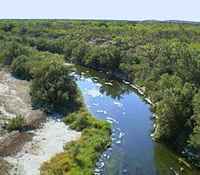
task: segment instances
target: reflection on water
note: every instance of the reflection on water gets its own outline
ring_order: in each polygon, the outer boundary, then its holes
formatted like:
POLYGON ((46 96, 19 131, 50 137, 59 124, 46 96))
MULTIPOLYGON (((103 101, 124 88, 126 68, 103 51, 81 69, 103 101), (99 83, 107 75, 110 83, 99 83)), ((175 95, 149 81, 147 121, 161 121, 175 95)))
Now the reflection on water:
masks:
POLYGON ((125 94, 131 93, 132 91, 131 87, 123 84, 118 81, 113 81, 115 80, 110 79, 109 75, 104 75, 103 73, 99 73, 93 70, 86 68, 84 68, 80 66, 76 66, 76 75, 79 75, 79 80, 87 81, 92 84, 94 83, 95 85, 94 89, 98 90, 100 93, 106 96, 110 96, 113 99, 121 100, 119 99, 123 97, 124 93, 125 94), (96 88, 97 87, 99 88, 96 88))
POLYGON ((143 101, 141 97, 129 86, 113 79, 109 79, 106 74, 96 72, 96 71, 78 66, 73 74, 79 87, 82 92, 86 104, 89 110, 98 118, 107 120, 108 122, 112 123, 112 145, 101 157, 95 170, 96 175, 100 174, 113 175, 173 175, 177 174, 184 175, 195 175, 200 174, 200 172, 193 170, 193 171, 182 165, 178 161, 178 157, 170 150, 165 146, 161 144, 153 142, 150 136, 152 126, 150 106, 143 101))

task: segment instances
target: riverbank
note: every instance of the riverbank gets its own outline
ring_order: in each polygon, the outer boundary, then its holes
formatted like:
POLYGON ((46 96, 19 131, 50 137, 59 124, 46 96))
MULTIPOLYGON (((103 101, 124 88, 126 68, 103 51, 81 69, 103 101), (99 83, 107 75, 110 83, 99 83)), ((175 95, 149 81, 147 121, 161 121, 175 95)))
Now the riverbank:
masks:
POLYGON ((71 129, 75 129, 77 131, 81 131, 82 133, 80 139, 70 143, 66 145, 63 152, 54 156, 51 160, 44 163, 41 169, 41 175, 57 174, 57 172, 70 174, 83 175, 81 174, 93 175, 96 164, 102 153, 110 146, 111 142, 111 125, 106 121, 98 120, 88 112, 84 106, 79 110, 75 112, 71 113, 65 117, 64 121, 71 129))
MULTIPOLYGON (((86 162, 87 165, 84 170, 92 174, 95 166, 94 158, 95 156, 96 161, 101 154, 110 144, 110 127, 109 123, 103 121, 99 121, 89 114, 84 106, 84 113, 81 109, 75 112, 77 117, 75 120, 67 120, 71 117, 67 117, 64 124, 60 115, 54 114, 47 115, 42 111, 33 109, 31 103, 31 98, 29 94, 29 82, 23 80, 19 80, 13 77, 9 72, 1 71, 0 73, 1 77, 0 82, 0 95, 6 98, 1 98, 1 116, 5 119, 11 119, 20 114, 20 115, 24 116, 29 130, 23 132, 15 131, 9 133, 4 130, 2 122, 2 133, 0 151, 2 160, 0 163, 0 167, 3 171, 5 175, 9 174, 22 175, 40 175, 40 168, 43 163, 58 154, 63 154, 60 152, 66 151, 67 148, 63 149, 64 145, 70 149, 74 148, 72 140, 84 150, 79 156, 87 155, 92 161, 86 162), (36 121, 33 119, 38 119, 37 126, 31 128, 31 125, 36 121), (70 124, 70 128, 66 125, 70 124), (96 150, 98 146, 100 150, 96 150), (81 137, 81 132, 83 133, 81 137)), ((65 159, 70 156, 70 160, 71 162, 75 161, 71 155, 66 155, 65 159)), ((48 171, 53 168, 49 166, 46 170, 48 171)), ((75 166, 78 170, 80 165, 75 166)), ((58 161, 62 161, 61 157, 58 161)), ((81 173, 81 170, 77 171, 81 173)))
MULTIPOLYGON (((1 119, 11 119, 17 116, 17 115, 21 115, 25 118, 26 122, 26 125, 30 128, 36 128, 40 122, 40 121, 45 119, 46 115, 40 110, 33 109, 31 101, 31 98, 29 94, 30 90, 29 86, 30 84, 28 81, 22 80, 17 79, 11 75, 8 71, 4 70, 3 70, 1 71, 0 72, 0 115, 1 119)), ((1 120, 0 125, 0 131, 2 128, 3 120, 1 120)))
POLYGON ((33 135, 26 133, 28 132, 21 132, 17 131, 9 132, 4 128, 5 123, 9 120, 14 118, 18 115, 20 115, 24 117, 26 122, 26 128, 32 129, 37 128, 39 127, 40 123, 46 119, 46 116, 42 111, 33 109, 31 103, 31 99, 29 93, 29 82, 22 80, 17 79, 13 77, 10 73, 5 70, 1 70, 3 71, 0 71, 0 144, 0 156, 7 156, 15 154, 22 149, 23 146, 26 142, 31 140, 32 136, 33 135))
POLYGON ((1 133, 0 138, 0 168, 3 175, 11 174, 28 175, 38 175, 40 167, 43 162, 48 160, 54 155, 58 153, 63 151, 63 146, 67 143, 80 137, 80 133, 72 130, 62 122, 61 116, 57 115, 47 115, 41 110, 37 109, 37 110, 32 107, 31 98, 29 93, 30 91, 29 87, 30 83, 26 81, 17 79, 11 75, 8 71, 2 69, 0 72, 0 120, 1 118, 0 129, 1 133), (15 118, 17 115, 21 115, 25 118, 26 124, 27 129, 22 132, 16 131, 11 132, 7 132, 3 127, 6 121, 9 119, 15 118))
POLYGON ((26 143, 23 147, 21 151, 16 154, 15 156, 11 156, 5 157, 5 160, 12 165, 11 174, 20 175, 40 175, 40 168, 43 163, 44 162, 48 160, 55 155, 63 151, 63 146, 70 142, 74 140, 76 140, 80 137, 81 133, 73 130, 69 129, 69 127, 62 122, 61 119, 57 118, 57 120, 55 116, 53 116, 47 120, 43 125, 41 128, 30 132, 34 135, 31 141, 26 143))

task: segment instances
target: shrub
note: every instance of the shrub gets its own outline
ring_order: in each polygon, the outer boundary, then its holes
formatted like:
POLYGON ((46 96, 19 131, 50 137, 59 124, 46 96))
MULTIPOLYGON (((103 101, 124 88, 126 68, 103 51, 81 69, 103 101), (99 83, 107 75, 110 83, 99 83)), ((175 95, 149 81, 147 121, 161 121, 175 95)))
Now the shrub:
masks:
POLYGON ((24 46, 19 44, 16 42, 12 42, 8 44, 8 48, 5 50, 3 54, 4 54, 4 64, 7 65, 11 65, 14 59, 21 55, 28 55, 29 51, 28 48, 24 47, 24 46))
POLYGON ((64 122, 68 125, 69 125, 71 129, 74 129, 78 131, 82 131, 83 129, 90 128, 103 129, 108 130, 110 129, 110 125, 107 122, 95 119, 92 115, 83 108, 76 112, 71 113, 66 117, 64 118, 64 122))
POLYGON ((20 115, 16 116, 16 117, 9 120, 8 119, 8 123, 6 125, 6 129, 9 131, 17 130, 21 131, 24 127, 26 122, 25 121, 24 117, 20 115))

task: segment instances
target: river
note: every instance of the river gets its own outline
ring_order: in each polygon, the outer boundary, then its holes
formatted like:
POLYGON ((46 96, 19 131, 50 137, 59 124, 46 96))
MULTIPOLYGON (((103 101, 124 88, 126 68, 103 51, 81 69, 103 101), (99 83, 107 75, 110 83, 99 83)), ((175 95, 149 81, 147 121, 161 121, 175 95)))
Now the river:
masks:
POLYGON ((96 175, 100 174, 111 175, 171 175, 175 174, 186 175, 199 175, 200 172, 196 170, 191 170, 179 162, 179 158, 173 151, 162 144, 154 142, 150 136, 153 127, 152 114, 150 109, 150 105, 145 102, 143 97, 138 94, 128 85, 113 79, 108 79, 104 73, 97 72, 93 70, 77 66, 76 71, 72 73, 75 77, 77 84, 81 91, 85 102, 90 112, 96 116, 97 118, 106 120, 112 124, 112 145, 101 157, 95 170, 96 175))

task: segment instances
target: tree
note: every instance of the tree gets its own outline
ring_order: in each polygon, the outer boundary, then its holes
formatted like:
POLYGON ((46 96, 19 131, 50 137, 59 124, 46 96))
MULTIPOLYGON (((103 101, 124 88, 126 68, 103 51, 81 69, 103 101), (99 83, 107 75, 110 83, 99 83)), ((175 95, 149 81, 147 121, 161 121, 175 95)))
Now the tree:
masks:
POLYGON ((34 78, 31 87, 31 91, 32 99, 34 104, 38 104, 45 109, 53 110, 61 112, 65 112, 70 110, 69 107, 75 107, 73 106, 76 100, 77 94, 77 88, 75 83, 69 75, 68 69, 64 66, 62 61, 58 60, 49 60, 51 61, 42 62, 40 68, 36 69, 34 73, 34 78))
POLYGON ((121 57, 120 50, 115 46, 109 45, 107 46, 93 46, 90 50, 86 57, 86 65, 90 66, 97 69, 104 69, 108 71, 114 71, 118 69, 120 64, 121 57))
POLYGON ((4 64, 7 65, 11 65, 14 59, 19 56, 22 55, 28 55, 29 51, 27 48, 21 45, 17 42, 14 41, 14 42, 9 43, 8 47, 4 52, 4 64))
POLYGON ((71 54, 72 58, 69 60, 75 63, 82 64, 84 64, 85 58, 86 55, 89 50, 90 49, 89 44, 88 44, 84 41, 80 41, 76 47, 74 47, 71 54))
POLYGON ((71 41, 67 39, 65 42, 63 51, 64 53, 65 58, 66 60, 70 60, 72 56, 73 49, 78 46, 79 42, 75 40, 71 40, 71 41))
POLYGON ((28 66, 28 63, 27 62, 31 59, 28 56, 22 55, 18 57, 13 61, 11 66, 12 72, 14 75, 22 79, 26 79, 28 80, 32 77, 28 66))
POLYGON ((193 112, 192 110, 191 103, 194 93, 194 88, 192 84, 186 83, 184 84, 180 78, 176 76, 171 76, 167 74, 166 74, 161 77, 161 79, 158 84, 159 86, 158 90, 159 89, 157 93, 160 93, 162 97, 156 104, 155 111, 157 115, 158 116, 156 120, 157 126, 156 133, 155 137, 158 139, 164 140, 168 142, 175 141, 177 141, 177 143, 185 142, 188 137, 189 132, 190 134, 191 127, 188 122, 190 121, 193 112))
POLYGON ((196 94, 195 95, 193 99, 193 108, 194 112, 193 121, 194 126, 192 134, 191 134, 189 142, 191 146, 197 150, 199 150, 200 148, 200 91, 196 94))
POLYGON ((1 28, 6 32, 11 32, 12 30, 15 26, 15 25, 11 23, 10 24, 6 24, 1 28))

